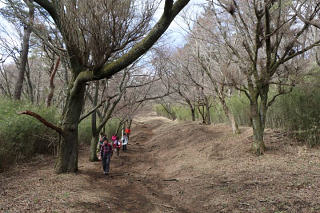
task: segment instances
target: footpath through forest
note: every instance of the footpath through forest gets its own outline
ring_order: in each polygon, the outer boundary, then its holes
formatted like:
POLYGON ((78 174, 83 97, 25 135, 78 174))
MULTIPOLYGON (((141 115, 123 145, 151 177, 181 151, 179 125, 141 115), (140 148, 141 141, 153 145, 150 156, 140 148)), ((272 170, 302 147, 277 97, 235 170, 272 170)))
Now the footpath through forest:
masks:
POLYGON ((127 152, 121 152, 120 157, 113 156, 111 162, 111 174, 107 176, 103 175, 100 162, 88 162, 88 147, 82 147, 79 154, 79 172, 75 174, 67 174, 57 175, 53 173, 54 159, 47 156, 39 156, 29 163, 20 165, 8 172, 0 173, 0 212, 51 212, 108 212, 121 213, 184 212, 189 213, 210 212, 320 212, 320 149, 309 149, 286 137, 281 132, 271 131, 266 131, 266 143, 269 148, 264 156, 256 157, 249 152, 252 136, 251 128, 241 128, 241 134, 236 136, 231 134, 231 129, 225 125, 216 125, 206 126, 193 122, 175 122, 150 114, 135 120, 127 152))

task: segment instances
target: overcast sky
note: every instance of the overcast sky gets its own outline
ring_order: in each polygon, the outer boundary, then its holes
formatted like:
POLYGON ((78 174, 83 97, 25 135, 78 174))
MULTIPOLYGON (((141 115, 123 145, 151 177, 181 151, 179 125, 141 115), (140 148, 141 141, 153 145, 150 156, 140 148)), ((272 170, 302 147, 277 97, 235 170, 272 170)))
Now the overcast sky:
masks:
MULTIPOLYGON (((180 47, 184 45, 185 43, 185 36, 187 35, 186 30, 188 28, 186 24, 188 20, 186 20, 182 17, 187 17, 193 19, 197 18, 196 17, 202 10, 200 6, 206 2, 206 0, 191 0, 189 4, 184 8, 174 20, 171 24, 169 28, 166 33, 166 43, 168 43, 173 47, 180 47)), ((1 32, 3 30, 9 31, 11 35, 10 34, 10 39, 13 44, 11 45, 20 45, 19 38, 15 30, 14 29, 10 30, 10 24, 9 24, 1 17, 0 17, 0 33, 4 36, 3 32, 1 32), (1 29, 2 26, 2 30, 1 29)), ((155 15, 154 22, 158 21, 163 11, 164 5, 165 0, 158 0, 161 1, 160 5, 155 15)), ((3 4, 0 0, 0 9, 3 5, 3 4)), ((1 48, 0 46, 0 50, 1 52, 1 48)))
MULTIPOLYGON (((205 4, 207 0, 191 0, 189 4, 184 8, 174 20, 171 24, 168 30, 167 29, 166 35, 169 39, 169 41, 172 45, 177 46, 182 46, 185 42, 185 37, 187 34, 186 29, 189 27, 185 24, 189 21, 191 20, 186 20, 182 17, 187 17, 193 20, 200 14, 202 10, 201 5, 205 4)), ((157 21, 160 17, 163 11, 164 5, 165 0, 161 0, 161 3, 159 8, 156 12, 155 17, 155 21, 157 21)), ((192 25, 192 20, 191 23, 192 25)))

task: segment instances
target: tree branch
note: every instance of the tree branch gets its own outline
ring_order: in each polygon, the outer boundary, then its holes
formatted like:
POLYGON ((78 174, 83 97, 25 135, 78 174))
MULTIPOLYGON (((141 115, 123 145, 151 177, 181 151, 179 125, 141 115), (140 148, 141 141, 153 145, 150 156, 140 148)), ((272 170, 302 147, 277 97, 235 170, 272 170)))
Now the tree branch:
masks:
POLYGON ((53 68, 53 70, 51 70, 50 83, 49 85, 50 91, 47 97, 47 107, 51 106, 51 102, 54 94, 55 85, 54 84, 54 79, 60 63, 60 56, 58 56, 58 58, 53 68))
POLYGON ((57 20, 58 22, 58 15, 56 9, 53 4, 54 3, 52 3, 47 0, 34 0, 34 2, 35 2, 45 9, 55 21, 58 25, 57 20))
POLYGON ((292 84, 290 88, 288 91, 284 91, 283 89, 283 91, 279 91, 279 93, 273 96, 269 102, 268 102, 267 106, 269 107, 273 104, 277 97, 284 94, 288 94, 288 93, 292 92, 294 86, 292 84))
POLYGON ((141 103, 146 101, 160 99, 165 97, 173 93, 168 91, 166 91, 168 92, 162 95, 151 97, 144 97, 143 99, 135 101, 133 104, 137 103, 141 103))
POLYGON ((130 85, 126 87, 127 89, 132 88, 136 88, 145 86, 155 82, 161 79, 159 78, 152 80, 142 84, 132 85, 130 85))
POLYGON ((298 51, 295 53, 286 57, 287 58, 282 58, 282 59, 278 61, 279 62, 275 64, 276 66, 276 68, 274 70, 280 65, 293 58, 299 55, 300 55, 316 46, 320 46, 320 40, 317 40, 317 41, 303 49, 299 51, 298 51))
POLYGON ((80 117, 79 122, 79 123, 84 119, 86 118, 94 112, 104 104, 107 100, 107 99, 103 100, 102 100, 100 104, 95 107, 86 114, 80 117))
MULTIPOLYGON (((311 19, 311 20, 304 17, 302 15, 300 11, 296 10, 296 8, 292 7, 291 7, 294 11, 296 15, 297 15, 300 20, 307 24, 312 25, 320 29, 320 24, 316 22, 311 19)), ((320 9, 320 2, 318 4, 317 2, 316 8, 315 6, 314 12, 318 12, 320 9)), ((300 5, 299 10, 301 7, 300 5)))
POLYGON ((167 29, 177 14, 188 4, 190 0, 177 0, 171 7, 170 5, 174 1, 170 0, 166 0, 165 10, 160 19, 144 39, 138 43, 124 55, 115 61, 104 65, 103 67, 95 72, 88 70, 80 73, 75 81, 73 89, 71 92, 73 94, 77 93, 78 88, 80 88, 82 84, 89 81, 102 79, 105 78, 109 78, 113 75, 119 72, 128 66, 140 57, 150 49, 153 45, 162 35, 167 29))
POLYGON ((31 111, 28 110, 20 112, 16 113, 18 114, 25 114, 31 116, 35 118, 45 125, 46 126, 58 132, 58 133, 63 135, 64 132, 63 131, 61 128, 49 122, 36 113, 35 113, 31 111))
POLYGON ((120 94, 118 93, 114 95, 109 97, 106 99, 101 101, 100 104, 95 107, 86 114, 80 117, 79 122, 79 123, 84 119, 88 117, 90 115, 96 110, 102 106, 107 100, 109 101, 118 96, 120 94))

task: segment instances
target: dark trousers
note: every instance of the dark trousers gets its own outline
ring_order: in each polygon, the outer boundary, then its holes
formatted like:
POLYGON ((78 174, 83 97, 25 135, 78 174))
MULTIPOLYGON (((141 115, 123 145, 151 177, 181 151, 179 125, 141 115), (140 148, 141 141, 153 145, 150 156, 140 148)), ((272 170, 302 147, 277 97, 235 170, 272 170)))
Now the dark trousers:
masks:
POLYGON ((127 145, 123 145, 122 148, 123 146, 123 151, 127 150, 127 145))
POLYGON ((120 147, 116 147, 116 152, 118 157, 120 153, 120 147))
POLYGON ((108 154, 104 156, 103 155, 102 162, 103 169, 105 173, 109 173, 110 166, 110 162, 111 154, 108 154))

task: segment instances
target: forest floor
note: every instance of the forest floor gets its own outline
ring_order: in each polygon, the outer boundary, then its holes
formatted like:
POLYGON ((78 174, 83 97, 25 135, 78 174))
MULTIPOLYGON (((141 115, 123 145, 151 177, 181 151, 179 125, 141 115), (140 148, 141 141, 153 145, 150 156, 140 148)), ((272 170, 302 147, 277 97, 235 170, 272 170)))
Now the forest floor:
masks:
POLYGON ((320 212, 320 149, 309 149, 295 141, 289 139, 280 132, 267 130, 265 138, 268 149, 263 156, 258 157, 251 154, 250 149, 252 138, 252 128, 242 127, 240 135, 232 135, 229 127, 225 125, 214 125, 206 126, 193 122, 176 122, 151 114, 135 119, 126 154, 121 152, 119 157, 113 156, 111 162, 111 172, 108 177, 103 174, 100 162, 88 162, 88 147, 81 147, 79 157, 79 172, 75 174, 64 174, 58 175, 53 172, 54 160, 49 156, 39 156, 31 162, 20 165, 9 171, 0 173, 0 213, 13 212, 101 212, 123 213, 184 212, 188 213, 215 212, 294 212, 301 213, 320 212))

